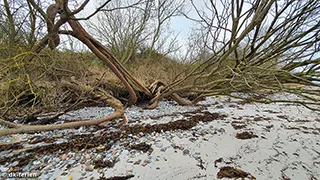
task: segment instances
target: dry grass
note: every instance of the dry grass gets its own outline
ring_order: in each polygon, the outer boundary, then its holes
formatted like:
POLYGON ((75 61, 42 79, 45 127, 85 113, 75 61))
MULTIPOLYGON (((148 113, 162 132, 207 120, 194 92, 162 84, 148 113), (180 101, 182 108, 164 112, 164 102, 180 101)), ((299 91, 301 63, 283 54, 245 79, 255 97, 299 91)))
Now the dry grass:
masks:
POLYGON ((128 65, 128 67, 134 76, 141 80, 145 85, 149 85, 154 82, 154 81, 159 80, 165 83, 167 83, 172 82, 177 75, 187 69, 187 65, 184 64, 167 58, 162 58, 160 59, 137 59, 135 63, 132 63, 128 65))
MULTIPOLYGON (((80 82, 87 85, 102 87, 117 96, 125 96, 125 90, 121 83, 113 73, 100 61, 90 52, 81 53, 44 50, 41 54, 37 54, 31 62, 25 62, 24 57, 30 55, 28 52, 20 49, 19 51, 10 51, 11 57, 0 58, 0 97, 0 116, 4 114, 10 115, 14 114, 21 116, 39 111, 50 111, 54 110, 58 111, 74 103, 80 98, 90 102, 80 94, 76 94, 70 91, 60 83, 63 80, 80 82)), ((173 80, 175 76, 186 68, 186 66, 170 59, 163 58, 158 60, 150 59, 139 59, 134 62, 127 64, 126 66, 132 74, 140 80, 143 84, 147 86, 157 79, 167 83, 173 80)))
POLYGON ((61 80, 70 80, 71 78, 87 80, 91 78, 85 78, 92 76, 92 79, 99 75, 90 71, 90 67, 93 67, 92 63, 88 63, 91 57, 89 53, 77 53, 53 51, 47 50, 40 54, 36 55, 31 62, 24 61, 26 56, 30 55, 30 52, 26 51, 17 51, 14 56, 0 59, 1 64, 0 78, 1 76, 0 85, 0 107, 1 115, 11 110, 19 114, 23 114, 27 112, 32 112, 36 111, 40 108, 47 109, 52 109, 53 106, 57 109, 70 101, 70 93, 67 93, 66 89, 60 84, 61 80), (18 112, 13 109, 19 108, 18 112))

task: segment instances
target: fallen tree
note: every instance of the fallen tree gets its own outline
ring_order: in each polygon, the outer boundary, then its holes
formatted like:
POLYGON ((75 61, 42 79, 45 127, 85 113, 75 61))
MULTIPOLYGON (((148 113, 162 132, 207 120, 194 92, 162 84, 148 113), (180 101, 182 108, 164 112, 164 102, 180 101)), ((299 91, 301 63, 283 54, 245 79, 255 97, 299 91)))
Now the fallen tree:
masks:
POLYGON ((167 84, 157 81, 147 87, 131 74, 110 51, 84 29, 79 21, 87 20, 109 4, 110 0, 106 1, 94 12, 86 18, 77 19, 75 15, 83 10, 90 0, 85 1, 74 9, 70 10, 68 0, 58 0, 47 8, 46 12, 34 0, 27 0, 31 5, 41 16, 47 24, 48 33, 31 49, 31 53, 25 53, 23 61, 30 61, 47 46, 54 50, 60 43, 60 35, 70 35, 79 40, 89 48, 116 76, 130 95, 125 106, 116 98, 103 89, 84 85, 75 81, 71 82, 61 81, 65 86, 93 99, 99 99, 105 102, 115 109, 114 113, 109 116, 95 120, 78 121, 62 124, 40 125, 25 125, 13 123, 1 118, 0 123, 11 128, 0 130, 0 136, 17 133, 25 133, 93 125, 103 125, 117 118, 125 118, 124 111, 125 107, 135 104, 142 99, 141 94, 149 100, 151 104, 145 108, 155 108, 160 100, 164 98, 171 98, 182 105, 190 105, 196 103, 205 97, 215 95, 227 95, 240 98, 235 92, 257 92, 262 89, 277 91, 282 91, 298 95, 307 100, 280 100, 244 98, 248 100, 267 103, 276 102, 288 102, 299 103, 313 110, 318 110, 320 93, 318 88, 320 64, 319 57, 320 21, 314 21, 319 18, 319 2, 315 0, 308 1, 304 3, 293 1, 282 2, 274 1, 217 1, 213 1, 205 6, 211 11, 212 17, 208 17, 204 11, 199 10, 191 0, 191 3, 200 19, 194 19, 185 14, 186 17, 200 23, 200 36, 203 41, 200 45, 203 50, 210 55, 208 59, 200 59, 192 62, 188 70, 178 75, 175 80, 167 84), (180 97, 180 94, 192 93, 197 95, 190 101, 180 97), (289 83, 307 86, 308 88, 285 86, 289 83), (60 30, 63 24, 68 24, 72 30, 60 30), (219 11, 217 6, 223 6, 223 10, 219 11), (308 87, 318 87, 313 89, 308 87))
MULTIPOLYGON (((68 1, 56 1, 56 3, 49 6, 45 13, 33 0, 29 0, 30 4, 37 10, 46 21, 47 24, 48 34, 43 38, 32 49, 30 54, 23 60, 27 61, 31 61, 34 56, 34 53, 38 53, 48 45, 52 49, 56 48, 60 42, 59 34, 64 34, 71 35, 85 44, 97 57, 103 61, 120 80, 122 82, 129 94, 128 106, 136 103, 138 98, 137 96, 137 92, 141 92, 150 97, 152 96, 148 88, 144 86, 128 72, 126 68, 112 55, 108 49, 90 35, 89 35, 78 21, 74 15, 82 10, 89 1, 84 2, 79 8, 71 12, 68 6, 68 1), (65 22, 69 24, 72 30, 68 31, 60 30, 60 28, 65 22), (60 15, 60 20, 55 19, 58 12, 60 15)), ((124 107, 121 102, 105 91, 101 90, 93 90, 89 87, 79 86, 79 84, 68 84, 63 82, 69 87, 78 91, 85 91, 86 93, 94 98, 101 98, 108 104, 115 109, 115 113, 107 117, 91 121, 80 121, 55 125, 39 125, 35 126, 29 125, 22 125, 9 122, 5 120, 1 119, 0 123, 14 129, 6 129, 0 131, 0 135, 4 135, 18 133, 24 133, 58 129, 76 127, 90 125, 97 125, 106 123, 108 121, 118 118, 125 118, 124 113, 124 107)), ((101 8, 108 4, 109 0, 99 8, 101 8)), ((176 95, 173 95, 174 99, 180 98, 176 95)), ((181 99, 180 102, 185 103, 181 99)))

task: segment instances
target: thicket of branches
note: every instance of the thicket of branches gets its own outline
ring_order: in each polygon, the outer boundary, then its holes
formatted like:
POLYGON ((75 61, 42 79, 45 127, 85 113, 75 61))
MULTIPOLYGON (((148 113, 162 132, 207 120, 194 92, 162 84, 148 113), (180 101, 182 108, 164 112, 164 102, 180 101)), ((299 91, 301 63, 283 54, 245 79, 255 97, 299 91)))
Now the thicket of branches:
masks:
MULTIPOLYGON (((314 110, 319 110, 320 100, 319 84, 320 66, 319 46, 320 16, 320 4, 317 0, 299 1, 292 0, 284 1, 224 0, 206 1, 200 6, 192 0, 186 2, 170 0, 126 1, 101 1, 100 6, 87 17, 80 17, 79 13, 89 4, 88 0, 79 5, 76 1, 58 0, 51 4, 39 1, 29 0, 22 4, 5 0, 2 5, 1 24, 1 31, 6 33, 1 38, 2 44, 17 44, 23 35, 23 45, 29 47, 28 51, 9 55, 11 61, 25 63, 34 62, 46 48, 55 49, 60 43, 62 35, 70 36, 82 42, 96 57, 102 61, 119 80, 128 97, 124 102, 102 87, 73 80, 57 79, 69 90, 88 98, 105 102, 115 109, 115 114, 97 120, 79 121, 56 125, 26 125, 13 123, 1 118, 0 123, 10 127, 0 131, 0 135, 75 127, 87 125, 104 125, 109 121, 118 118, 123 118, 125 123, 124 108, 140 101, 148 100, 150 105, 145 108, 154 108, 162 98, 171 98, 182 105, 191 105, 196 103, 204 97, 215 95, 227 95, 254 101, 269 103, 274 102, 289 102, 298 103, 314 110), (189 67, 180 72, 169 84, 159 81, 150 84, 140 81, 123 65, 138 56, 145 53, 147 58, 152 58, 152 53, 166 53, 174 51, 174 39, 166 43, 165 29, 171 18, 180 14, 196 24, 188 43, 189 48, 185 56, 187 61, 184 65, 189 67), (262 90, 267 91, 280 91, 295 94, 303 98, 288 100, 283 99, 271 100, 264 96, 258 98, 239 96, 238 92, 246 92, 257 93, 262 90), (81 25, 97 15, 100 23, 91 25, 100 41, 89 34, 81 25), (184 10, 184 6, 191 7, 196 16, 184 10), (180 97, 186 94, 193 94, 193 98, 189 100, 180 97), (46 24, 46 34, 41 30, 46 24), (170 49, 163 51, 164 46, 170 49)), ((28 72, 24 72, 27 78, 25 82, 32 83, 28 72)))
MULTIPOLYGON (((193 91, 198 92, 203 96, 208 96, 214 94, 228 94, 239 91, 250 91, 259 88, 263 88, 273 90, 280 90, 297 94, 303 97, 308 98, 310 103, 304 102, 298 102, 304 105, 313 104, 319 105, 319 90, 311 90, 292 88, 286 88, 284 84, 289 83, 294 83, 319 87, 319 74, 320 70, 319 57, 319 27, 320 23, 319 18, 319 2, 317 1, 253 1, 235 1, 222 0, 218 1, 212 1, 205 3, 204 10, 197 7, 192 0, 191 4, 198 16, 197 18, 190 17, 185 13, 185 17, 199 24, 195 30, 197 39, 196 43, 192 43, 189 52, 198 51, 202 57, 210 57, 206 59, 201 58, 194 62, 194 68, 170 84, 167 88, 178 92, 185 91, 193 91), (181 87, 177 87, 181 82, 193 80, 193 85, 181 87)), ((193 37, 190 42, 195 42, 193 37)))
POLYGON ((1 44, 6 44, 12 46, 17 46, 22 45, 32 47, 36 42, 42 36, 44 32, 43 30, 45 26, 44 21, 41 20, 37 11, 28 1, 17 1, 3 0, 0 11, 0 40, 1 44))
POLYGON ((184 10, 184 1, 180 0, 153 0, 144 2, 128 0, 122 1, 111 1, 108 6, 108 9, 102 11, 94 21, 89 22, 89 28, 101 42, 105 42, 108 49, 119 59, 121 63, 126 64, 130 61, 134 61, 136 58, 137 53, 144 58, 149 58, 156 53, 160 53, 164 56, 177 50, 176 36, 170 29, 170 20, 175 17, 180 15, 184 10), (127 7, 125 8, 118 8, 120 7, 127 7))

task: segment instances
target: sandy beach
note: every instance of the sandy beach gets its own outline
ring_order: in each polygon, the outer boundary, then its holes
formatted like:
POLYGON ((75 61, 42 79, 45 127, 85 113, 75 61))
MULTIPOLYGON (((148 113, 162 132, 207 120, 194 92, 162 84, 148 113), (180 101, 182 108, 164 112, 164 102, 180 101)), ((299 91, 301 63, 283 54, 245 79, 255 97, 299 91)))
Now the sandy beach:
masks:
MULTIPOLYGON (((258 103, 245 103, 241 100, 222 96, 217 97, 209 97, 195 106, 182 107, 170 101, 162 101, 157 108, 152 110, 144 110, 136 106, 128 108, 126 114, 129 121, 125 128, 118 128, 111 124, 109 128, 81 127, 82 128, 31 134, 25 134, 2 137, 0 139, 3 144, 21 140, 20 150, 4 149, 1 153, 1 161, 0 168, 3 177, 10 172, 35 172, 39 174, 39 179, 133 179, 176 179, 237 179, 289 179, 296 180, 311 179, 315 180, 320 178, 320 113, 308 109, 300 105, 281 103, 262 104, 258 103), (82 143, 91 147, 73 148, 78 146, 75 142, 72 146, 66 145, 79 136, 83 138, 82 143), (55 144, 60 144, 60 150, 55 152, 40 147, 51 147, 55 144), (99 139, 100 144, 89 144, 95 139, 99 139), (26 156, 28 162, 20 163, 26 156), (115 139, 102 139, 107 136, 115 139), (90 140, 83 137, 91 138, 90 140)), ((112 113, 112 109, 107 107, 92 107, 70 112, 60 117, 61 120, 96 118, 112 113)))

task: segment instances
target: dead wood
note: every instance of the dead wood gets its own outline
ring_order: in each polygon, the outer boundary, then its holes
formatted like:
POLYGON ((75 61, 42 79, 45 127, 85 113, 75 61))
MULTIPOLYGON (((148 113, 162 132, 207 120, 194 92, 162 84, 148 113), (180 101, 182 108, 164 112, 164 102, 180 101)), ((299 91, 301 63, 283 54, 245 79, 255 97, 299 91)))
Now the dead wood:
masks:
POLYGON ((44 131, 60 129, 80 127, 80 126, 103 125, 107 122, 119 118, 124 118, 124 108, 121 102, 117 99, 112 96, 105 91, 101 89, 96 89, 89 86, 86 86, 79 83, 78 84, 65 81, 62 81, 63 84, 69 88, 74 91, 81 92, 86 94, 94 99, 98 99, 105 102, 115 109, 115 112, 105 117, 93 120, 80 120, 73 122, 65 123, 61 124, 39 125, 26 125, 14 123, 7 121, 3 119, 0 119, 0 124, 10 127, 9 129, 0 130, 0 136, 19 133, 32 133, 40 131, 44 131))

